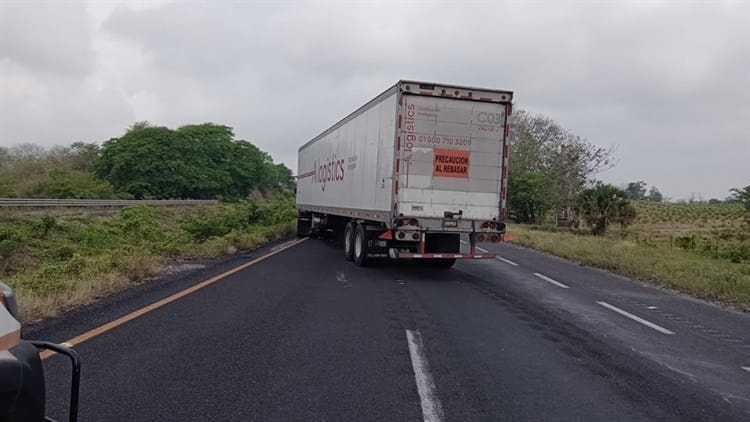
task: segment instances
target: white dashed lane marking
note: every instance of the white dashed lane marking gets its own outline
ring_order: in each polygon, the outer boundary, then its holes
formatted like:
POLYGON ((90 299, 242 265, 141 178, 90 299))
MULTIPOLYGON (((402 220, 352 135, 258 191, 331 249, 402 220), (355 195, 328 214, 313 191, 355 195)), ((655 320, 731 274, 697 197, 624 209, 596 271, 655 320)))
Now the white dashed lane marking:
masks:
POLYGON ((420 332, 417 330, 412 331, 407 329, 406 334, 418 391, 420 398, 424 422, 440 422, 444 420, 444 415, 442 407, 438 397, 435 384, 429 369, 429 366, 420 332))
POLYGON ((496 259, 504 262, 513 266, 517 266, 520 265, 512 261, 507 259, 500 256, 496 256, 496 259))
POLYGON ((598 301, 597 304, 637 322, 664 334, 672 335, 675 334, 674 332, 665 328, 661 326, 646 320, 628 312, 614 306, 606 302, 598 301))
POLYGON ((543 280, 558 287, 567 289, 570 287, 569 286, 550 278, 542 274, 538 273, 534 273, 534 275, 543 280))

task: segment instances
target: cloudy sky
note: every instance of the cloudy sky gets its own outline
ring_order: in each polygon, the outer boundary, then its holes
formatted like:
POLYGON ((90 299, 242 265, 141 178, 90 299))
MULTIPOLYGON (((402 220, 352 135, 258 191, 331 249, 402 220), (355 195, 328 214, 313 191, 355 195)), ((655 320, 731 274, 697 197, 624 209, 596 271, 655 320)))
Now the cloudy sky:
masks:
POLYGON ((66 145, 74 141, 102 141, 122 134, 127 126, 140 119, 171 127, 208 121, 234 126, 237 137, 251 141, 296 170, 296 148, 389 86, 402 78, 515 90, 517 107, 547 115, 594 144, 616 147, 617 165, 597 177, 618 184, 642 179, 672 199, 726 197, 730 187, 750 185, 750 1, 595 2, 587 1, 395 1, 247 1, 26 1, 0 0, 0 147, 28 142, 46 145, 66 145))

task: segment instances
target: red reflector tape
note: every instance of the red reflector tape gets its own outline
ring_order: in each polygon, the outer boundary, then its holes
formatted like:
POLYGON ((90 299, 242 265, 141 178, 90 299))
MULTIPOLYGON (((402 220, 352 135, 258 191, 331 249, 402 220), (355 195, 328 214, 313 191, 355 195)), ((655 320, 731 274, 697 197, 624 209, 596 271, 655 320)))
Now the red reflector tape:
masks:
POLYGON ((391 230, 388 230, 386 231, 378 237, 378 239, 387 240, 391 240, 393 239, 392 232, 391 230))
POLYGON ((452 254, 448 255, 444 254, 424 253, 401 253, 398 255, 398 259, 444 259, 448 258, 463 259, 494 259, 496 255, 492 254, 452 254))

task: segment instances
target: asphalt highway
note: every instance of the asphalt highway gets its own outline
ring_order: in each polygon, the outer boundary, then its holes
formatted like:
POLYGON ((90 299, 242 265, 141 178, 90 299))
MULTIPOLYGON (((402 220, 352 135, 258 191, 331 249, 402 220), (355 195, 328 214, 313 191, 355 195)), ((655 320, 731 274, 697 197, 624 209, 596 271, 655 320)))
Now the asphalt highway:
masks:
MULTIPOLYGON (((24 337, 63 341, 88 333, 75 346, 83 361, 80 421, 285 421, 289 420, 458 421, 709 421, 750 421, 750 316, 506 243, 485 247, 500 259, 458 262, 452 270, 433 269, 418 263, 384 263, 362 268, 344 260, 341 246, 331 242, 311 239, 297 244, 278 244, 144 284, 41 325, 25 328, 24 337), (214 277, 249 261, 254 263, 222 277, 214 277), (130 314, 125 320, 93 333, 96 328, 130 314), (175 298, 174 294, 196 285, 200 288, 175 298), (162 303, 145 311, 139 310, 166 297, 162 303)), ((69 368, 62 356, 46 358, 50 416, 65 420, 69 368)))

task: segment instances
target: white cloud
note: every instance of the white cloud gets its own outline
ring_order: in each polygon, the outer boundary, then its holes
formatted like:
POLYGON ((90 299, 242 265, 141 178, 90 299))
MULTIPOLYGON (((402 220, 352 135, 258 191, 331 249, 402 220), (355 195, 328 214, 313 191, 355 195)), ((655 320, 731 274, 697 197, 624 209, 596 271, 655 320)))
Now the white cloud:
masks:
POLYGON ((91 25, 82 2, 46 2, 42 3, 26 2, 4 2, 0 8, 0 60, 13 62, 24 67, 31 72, 41 72, 74 78, 80 78, 90 72, 95 57, 91 46, 91 25))
POLYGON ((27 9, 11 8, 3 11, 15 37, 0 43, 1 144, 29 141, 47 144, 83 140, 103 140, 116 135, 136 119, 172 126, 209 120, 233 126, 238 136, 251 141, 295 169, 297 147, 402 77, 515 90, 517 106, 544 113, 597 144, 618 146, 619 165, 600 176, 618 183, 642 179, 657 186, 670 197, 688 197, 692 191, 722 198, 729 187, 750 183, 750 4, 743 2, 693 3, 469 2, 250 2, 95 2, 52 13, 48 3, 27 9), (36 43, 54 37, 55 43, 36 43))

